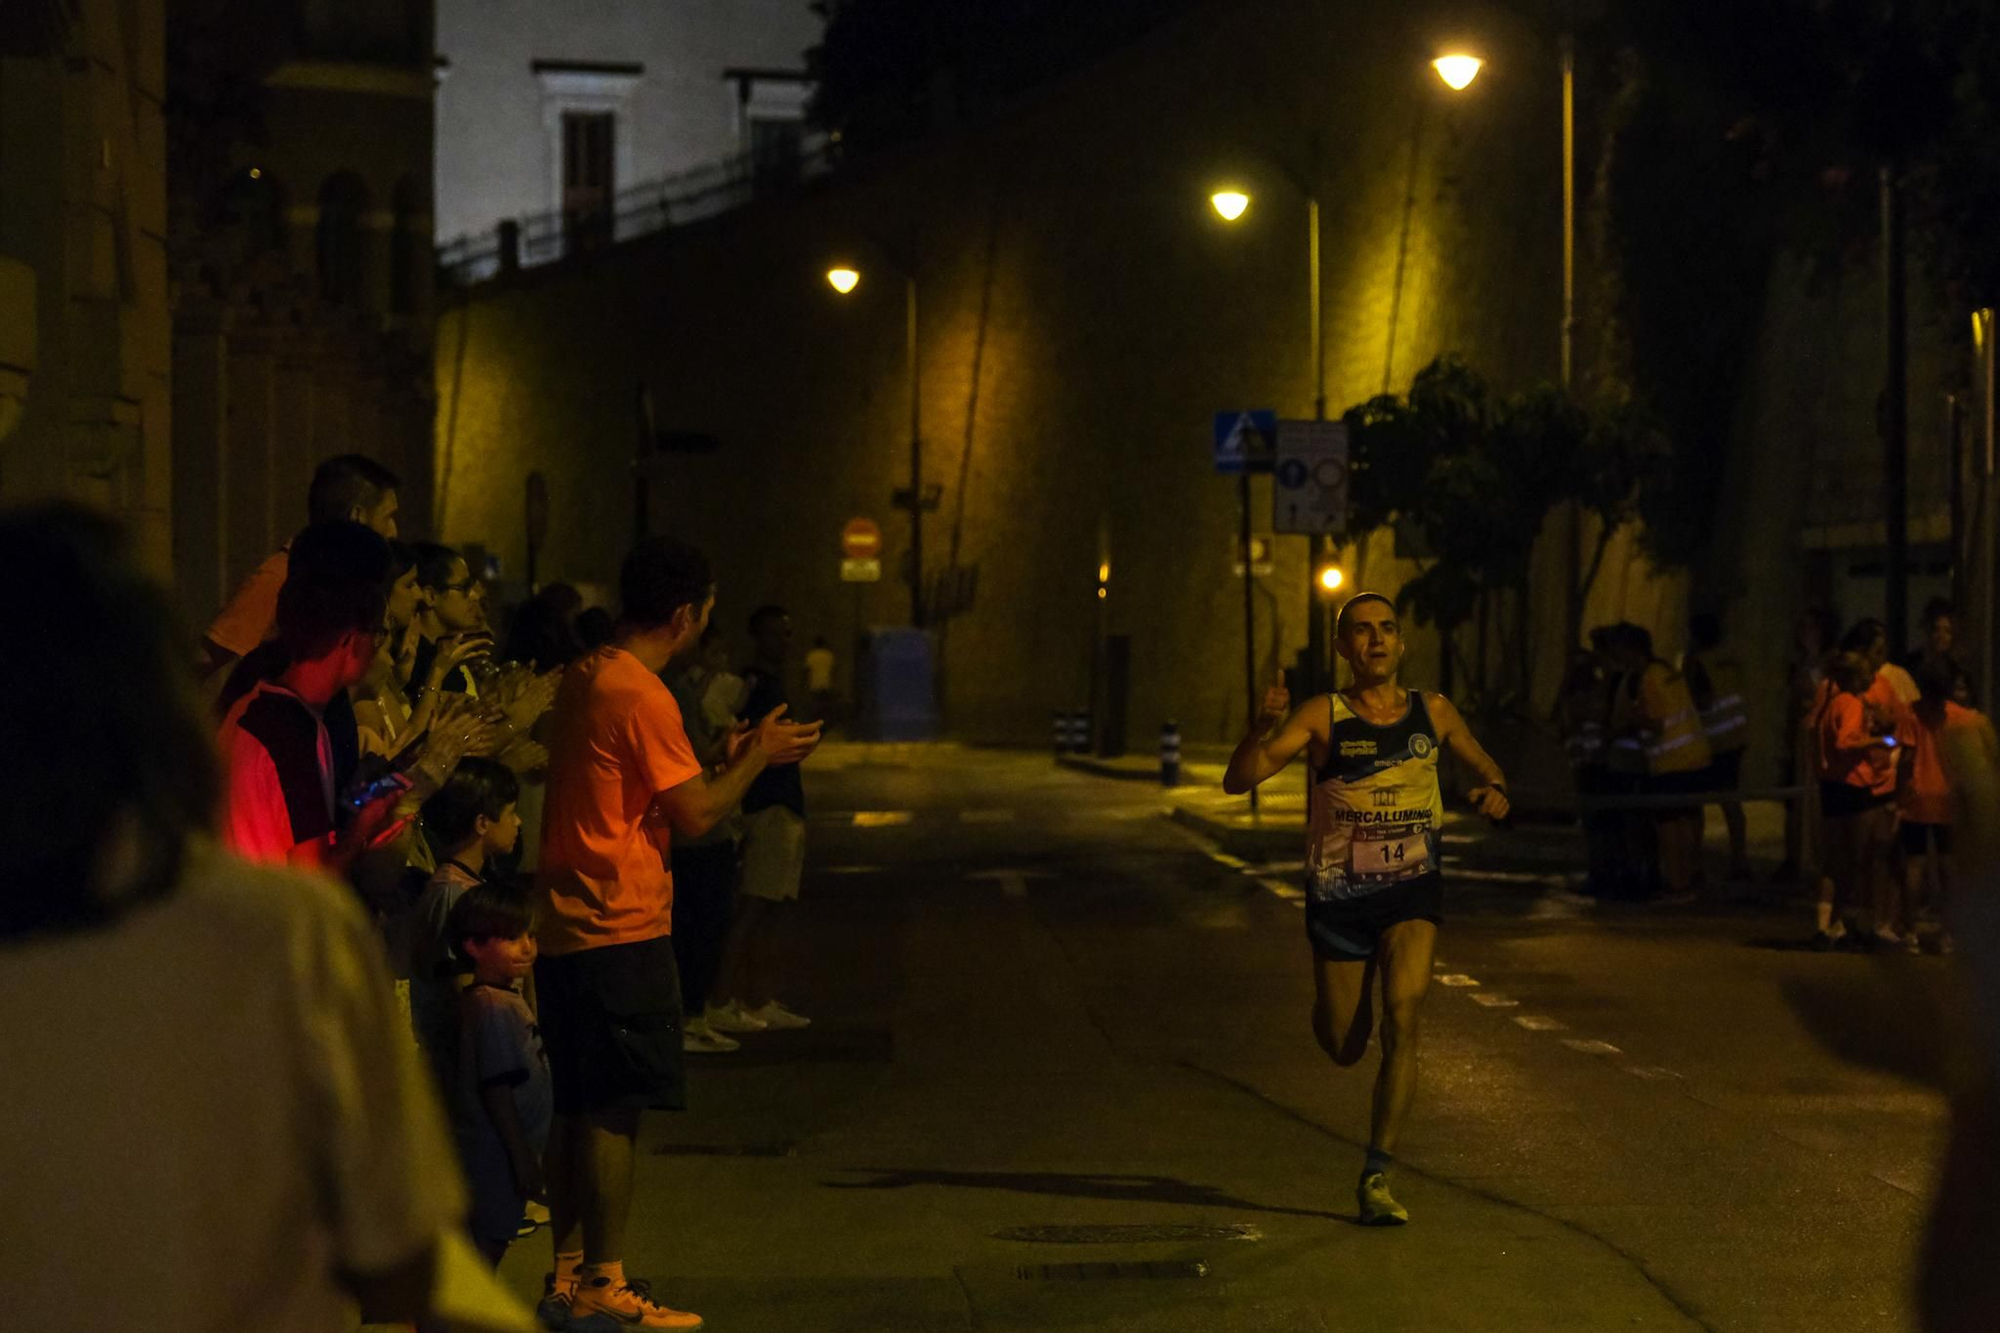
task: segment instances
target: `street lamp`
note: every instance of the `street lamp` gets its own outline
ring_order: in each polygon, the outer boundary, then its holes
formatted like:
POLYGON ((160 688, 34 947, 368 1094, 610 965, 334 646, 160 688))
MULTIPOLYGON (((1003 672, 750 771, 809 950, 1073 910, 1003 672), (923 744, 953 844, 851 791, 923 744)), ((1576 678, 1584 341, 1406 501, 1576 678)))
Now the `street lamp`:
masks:
MULTIPOLYGON (((891 257, 886 247, 877 245, 886 261, 903 273, 906 292, 906 368, 909 398, 909 493, 910 530, 909 583, 912 627, 921 629, 925 623, 923 596, 922 521, 925 499, 922 476, 921 403, 921 368, 918 347, 918 288, 914 261, 901 262, 891 257)), ((845 264, 828 267, 825 279, 836 292, 844 296, 856 290, 862 278, 859 269, 845 264)))
POLYGON ((1243 215, 1250 202, 1249 196, 1240 190, 1224 189, 1211 194, 1210 202, 1217 214, 1226 221, 1235 221, 1243 215))
POLYGON ((1320 591, 1330 594, 1337 591, 1344 585, 1344 573, 1337 565, 1327 564, 1320 569, 1317 580, 1320 591))
POLYGON ((1462 91, 1471 84, 1478 74, 1484 62, 1478 57, 1463 53, 1443 55, 1430 63, 1446 85, 1454 91, 1462 91))

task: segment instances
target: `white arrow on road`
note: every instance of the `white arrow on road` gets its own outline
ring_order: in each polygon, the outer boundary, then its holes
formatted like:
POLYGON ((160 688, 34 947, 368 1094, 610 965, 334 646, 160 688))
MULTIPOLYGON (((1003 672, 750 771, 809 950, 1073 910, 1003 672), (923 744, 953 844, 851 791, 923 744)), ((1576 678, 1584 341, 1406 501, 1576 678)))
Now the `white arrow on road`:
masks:
POLYGON ((967 879, 996 881, 1003 895, 1009 898, 1019 899, 1027 897, 1027 880, 1032 879, 1046 879, 1054 877, 1047 872, 1019 869, 996 869, 968 874, 967 879))

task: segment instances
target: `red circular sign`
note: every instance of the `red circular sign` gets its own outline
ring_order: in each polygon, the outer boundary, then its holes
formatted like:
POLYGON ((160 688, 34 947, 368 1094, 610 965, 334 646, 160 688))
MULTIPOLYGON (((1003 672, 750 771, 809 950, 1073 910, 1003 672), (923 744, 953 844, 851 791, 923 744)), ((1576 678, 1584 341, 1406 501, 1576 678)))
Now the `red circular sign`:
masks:
POLYGON ((873 520, 858 516, 847 523, 841 532, 841 543, 844 554, 851 559, 868 559, 878 556, 882 547, 882 534, 880 528, 873 520))

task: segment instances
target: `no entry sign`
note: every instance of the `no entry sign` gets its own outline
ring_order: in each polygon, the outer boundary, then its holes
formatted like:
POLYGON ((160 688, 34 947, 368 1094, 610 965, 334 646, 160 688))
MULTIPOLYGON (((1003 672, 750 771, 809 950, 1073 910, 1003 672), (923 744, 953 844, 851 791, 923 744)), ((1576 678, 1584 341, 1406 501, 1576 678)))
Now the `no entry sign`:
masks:
POLYGON ((871 519, 864 517, 854 517, 843 527, 841 535, 842 552, 849 560, 864 560, 878 557, 882 548, 882 534, 878 525, 871 519))

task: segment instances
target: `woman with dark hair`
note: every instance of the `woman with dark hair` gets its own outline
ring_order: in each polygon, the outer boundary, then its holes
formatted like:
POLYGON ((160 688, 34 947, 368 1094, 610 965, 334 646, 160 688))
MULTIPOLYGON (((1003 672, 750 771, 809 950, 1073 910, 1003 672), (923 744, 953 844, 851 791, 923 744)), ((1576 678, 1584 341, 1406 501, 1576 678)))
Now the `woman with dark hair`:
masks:
MULTIPOLYGON (((370 923, 346 890, 325 878, 251 866, 220 854, 212 839, 219 785, 216 759, 165 593, 142 575, 125 534, 107 519, 62 506, 0 516, 0 567, 33 575, 0 581, 0 698, 0 862, 7 870, 0 911, 0 1068, 17 1072, 0 1103, 0 1178, 24 1205, 0 1217, 0 1289, 18 1309, 77 1310, 79 1275, 103 1272, 107 1256, 151 1255, 143 1281, 92 1283, 87 1322, 97 1327, 352 1329, 357 1298, 388 1319, 439 1315, 428 1294, 481 1278, 484 1267, 456 1231, 466 1203, 439 1113, 398 1025, 389 978, 370 923)), ((512 1327, 512 1301, 490 1284, 461 1316, 479 1327, 512 1327)))

